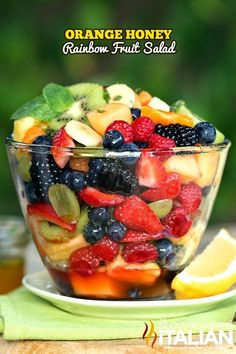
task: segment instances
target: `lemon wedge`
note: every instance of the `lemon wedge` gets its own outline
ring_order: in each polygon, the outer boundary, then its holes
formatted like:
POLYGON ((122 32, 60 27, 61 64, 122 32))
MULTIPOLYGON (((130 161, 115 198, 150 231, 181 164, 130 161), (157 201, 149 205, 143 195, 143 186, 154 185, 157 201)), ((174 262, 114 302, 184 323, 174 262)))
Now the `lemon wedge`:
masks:
POLYGON ((236 239, 230 235, 228 231, 222 228, 210 244, 206 248, 203 252, 199 255, 181 272, 173 279, 171 286, 175 291, 177 299, 189 299, 215 295, 229 290, 236 282, 236 239))

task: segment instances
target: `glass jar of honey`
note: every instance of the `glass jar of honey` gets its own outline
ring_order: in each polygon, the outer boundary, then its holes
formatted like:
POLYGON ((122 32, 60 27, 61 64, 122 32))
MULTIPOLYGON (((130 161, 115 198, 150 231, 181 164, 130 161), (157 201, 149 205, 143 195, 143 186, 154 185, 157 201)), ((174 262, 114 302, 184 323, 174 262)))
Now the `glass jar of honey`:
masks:
POLYGON ((27 228, 22 218, 16 217, 1 216, 0 219, 0 294, 4 294, 20 286, 24 274, 25 260, 25 254, 26 246, 29 240, 27 228))

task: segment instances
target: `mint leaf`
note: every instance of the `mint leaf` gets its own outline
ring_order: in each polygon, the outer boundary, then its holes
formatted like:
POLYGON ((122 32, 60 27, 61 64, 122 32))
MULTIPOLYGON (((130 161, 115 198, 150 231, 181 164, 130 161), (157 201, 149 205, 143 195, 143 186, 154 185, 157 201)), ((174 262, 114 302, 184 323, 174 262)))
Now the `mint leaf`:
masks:
POLYGON ((43 88, 43 95, 46 102, 51 109, 56 112, 61 113, 67 110, 73 104, 74 100, 72 95, 68 89, 60 85, 52 83, 50 83, 43 88))
POLYGON ((119 101, 123 98, 122 97, 121 95, 116 95, 118 96, 113 97, 113 101, 119 101))
POLYGON ((42 95, 37 97, 26 103, 22 106, 16 111, 15 111, 11 117, 11 119, 15 120, 30 116, 34 118, 38 119, 42 121, 48 121, 56 117, 57 115, 56 113, 52 111, 45 101, 42 95))
POLYGON ((107 104, 109 102, 110 98, 110 96, 107 90, 105 88, 103 92, 103 97, 107 104))
POLYGON ((40 120, 41 121, 49 121, 56 117, 58 115, 56 112, 52 111, 50 107, 45 103, 41 103, 43 104, 37 104, 39 105, 35 106, 31 113, 31 116, 40 120))
POLYGON ((137 88, 134 90, 138 95, 143 89, 139 88, 137 88))

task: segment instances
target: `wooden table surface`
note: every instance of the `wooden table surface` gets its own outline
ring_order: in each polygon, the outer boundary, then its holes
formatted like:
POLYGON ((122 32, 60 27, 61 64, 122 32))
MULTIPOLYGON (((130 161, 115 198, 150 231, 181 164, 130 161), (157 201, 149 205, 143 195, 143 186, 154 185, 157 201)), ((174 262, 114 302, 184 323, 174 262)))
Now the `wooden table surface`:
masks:
MULTIPOLYGON (((114 354, 122 353, 129 354, 157 353, 164 354, 184 354, 201 353, 212 354, 216 353, 225 354, 236 354, 236 344, 232 346, 227 345, 223 346, 210 346, 204 347, 198 346, 171 346, 167 347, 157 346, 153 349, 150 347, 146 346, 145 342, 141 339, 102 341, 32 341, 28 340, 24 341, 5 341, 0 336, 0 354, 72 354, 76 353, 89 354, 105 353, 114 354)), ((39 257, 36 253, 34 246, 30 244, 27 251, 27 266, 26 273, 42 270, 43 268, 39 257)), ((215 230, 219 230, 219 227, 209 229, 201 248, 203 248, 207 242, 208 243, 215 234, 215 230)), ((236 225, 229 225, 227 228, 236 236, 236 225)))
POLYGON ((75 354, 79 353, 84 354, 107 354, 105 353, 114 354, 143 354, 150 353, 173 354, 191 354, 195 353, 212 354, 236 354, 236 346, 213 346, 203 347, 199 346, 197 347, 171 346, 167 347, 157 346, 153 349, 147 346, 142 339, 126 340, 100 341, 77 341, 73 342, 59 341, 23 341, 9 342, 5 341, 0 338, 0 353, 3 354, 75 354))

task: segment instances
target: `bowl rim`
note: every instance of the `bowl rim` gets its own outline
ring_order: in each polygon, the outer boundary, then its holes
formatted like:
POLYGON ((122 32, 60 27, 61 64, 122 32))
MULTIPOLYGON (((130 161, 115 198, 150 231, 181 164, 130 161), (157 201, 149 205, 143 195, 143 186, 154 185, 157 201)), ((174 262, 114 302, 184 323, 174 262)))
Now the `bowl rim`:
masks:
MULTIPOLYGON (((109 150, 102 147, 95 147, 81 146, 71 147, 57 146, 56 149, 69 154, 80 156, 90 156, 111 157, 140 156, 140 153, 146 153, 152 155, 161 155, 170 154, 171 151, 174 154, 194 154, 207 153, 219 151, 227 149, 231 146, 231 140, 226 140, 219 144, 200 145, 179 147, 175 147, 167 149, 153 148, 142 148, 138 151, 133 152, 129 151, 121 151, 109 150)), ((13 148, 25 150, 29 152, 36 152, 46 154, 51 154, 51 149, 56 147, 52 145, 45 145, 41 144, 37 145, 33 144, 29 144, 13 140, 10 136, 5 139, 5 144, 13 148)))

